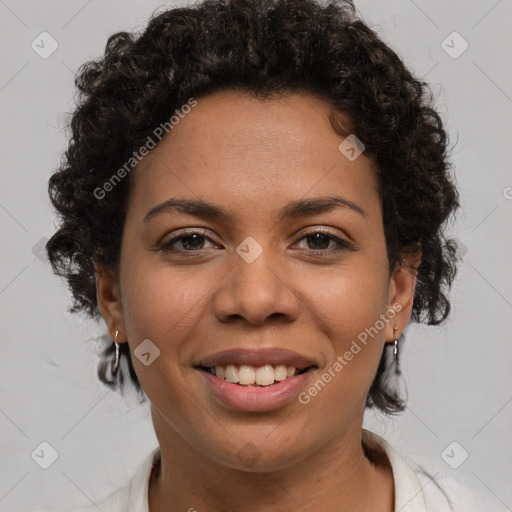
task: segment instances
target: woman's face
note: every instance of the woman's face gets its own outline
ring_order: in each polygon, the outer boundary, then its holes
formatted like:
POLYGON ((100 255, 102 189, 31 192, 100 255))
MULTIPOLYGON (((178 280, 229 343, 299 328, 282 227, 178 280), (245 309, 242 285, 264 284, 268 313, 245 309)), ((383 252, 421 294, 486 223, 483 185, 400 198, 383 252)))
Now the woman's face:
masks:
POLYGON ((180 450, 201 456, 226 466, 261 471, 288 467, 349 435, 360 435, 366 395, 375 375, 385 341, 392 341, 394 325, 402 332, 409 318, 415 279, 403 269, 389 275, 380 201, 374 167, 364 153, 351 160, 337 148, 344 138, 335 133, 328 120, 330 105, 315 97, 295 95, 264 101, 239 93, 224 91, 201 99, 132 173, 131 193, 123 236, 118 290, 114 279, 98 274, 98 298, 111 332, 120 331, 118 341, 128 340, 136 372, 151 403, 153 421, 161 446, 180 445, 180 450), (253 370, 262 386, 231 383, 203 368, 220 365, 230 380, 251 380, 253 370), (172 199, 194 202, 190 207, 159 207, 172 199), (307 372, 284 379, 288 365, 307 372))

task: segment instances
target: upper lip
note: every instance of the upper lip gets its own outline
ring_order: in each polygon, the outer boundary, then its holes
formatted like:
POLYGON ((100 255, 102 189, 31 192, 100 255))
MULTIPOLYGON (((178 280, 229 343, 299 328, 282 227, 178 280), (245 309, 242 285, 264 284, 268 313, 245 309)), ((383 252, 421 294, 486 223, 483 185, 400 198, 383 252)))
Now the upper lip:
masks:
POLYGON ((207 367, 222 366, 229 364, 240 365, 244 364, 251 366, 259 367, 267 364, 293 366, 298 370, 302 370, 312 366, 317 366, 314 360, 297 352, 282 348, 242 348, 238 349, 231 349, 218 352, 200 358, 194 365, 207 367))

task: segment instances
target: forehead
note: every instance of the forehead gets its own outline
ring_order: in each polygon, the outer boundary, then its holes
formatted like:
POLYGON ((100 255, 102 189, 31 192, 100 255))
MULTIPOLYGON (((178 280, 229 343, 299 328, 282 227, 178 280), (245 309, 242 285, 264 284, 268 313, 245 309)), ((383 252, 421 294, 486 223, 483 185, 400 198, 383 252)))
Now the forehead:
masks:
MULTIPOLYGON (((363 154, 351 162, 337 148, 344 138, 333 129, 330 119, 332 105, 321 99, 311 95, 291 94, 262 100, 237 91, 222 91, 197 100, 197 104, 181 116, 170 132, 138 165, 131 175, 134 202, 147 208, 171 196, 206 198, 218 203, 231 202, 234 208, 252 205, 258 210, 297 198, 330 194, 338 192, 348 195, 350 200, 364 202, 376 198, 377 188, 373 162, 363 154)), ((347 115, 337 114, 344 130, 350 134, 351 120, 347 115)))

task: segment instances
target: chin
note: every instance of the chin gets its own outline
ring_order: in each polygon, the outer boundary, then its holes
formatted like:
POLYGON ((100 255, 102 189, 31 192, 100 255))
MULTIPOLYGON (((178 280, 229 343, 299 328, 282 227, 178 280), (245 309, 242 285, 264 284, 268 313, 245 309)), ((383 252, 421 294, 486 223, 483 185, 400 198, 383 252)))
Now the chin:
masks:
POLYGON ((215 442, 212 443, 215 449, 210 451, 209 455, 212 460, 221 465, 241 471, 255 473, 273 472, 285 469, 292 466, 306 456, 304 450, 304 446, 301 442, 301 451, 297 452, 297 443, 290 440, 288 445, 283 441, 271 443, 266 436, 262 436, 259 440, 254 436, 247 436, 247 438, 237 440, 233 438, 228 446, 224 446, 223 452, 218 449, 222 447, 221 443, 215 442))

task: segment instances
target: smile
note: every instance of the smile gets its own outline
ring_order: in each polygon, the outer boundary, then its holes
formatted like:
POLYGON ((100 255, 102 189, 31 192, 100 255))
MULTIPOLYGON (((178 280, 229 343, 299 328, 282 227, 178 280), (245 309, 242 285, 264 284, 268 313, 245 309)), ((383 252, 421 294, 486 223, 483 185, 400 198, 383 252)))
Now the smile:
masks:
POLYGON ((237 365, 233 364, 221 365, 223 366, 205 367, 200 367, 215 376, 230 383, 245 386, 270 386, 283 381, 296 375, 299 375, 314 367, 309 367, 299 370, 294 366, 279 364, 280 365, 265 364, 257 367, 245 364, 237 365))

